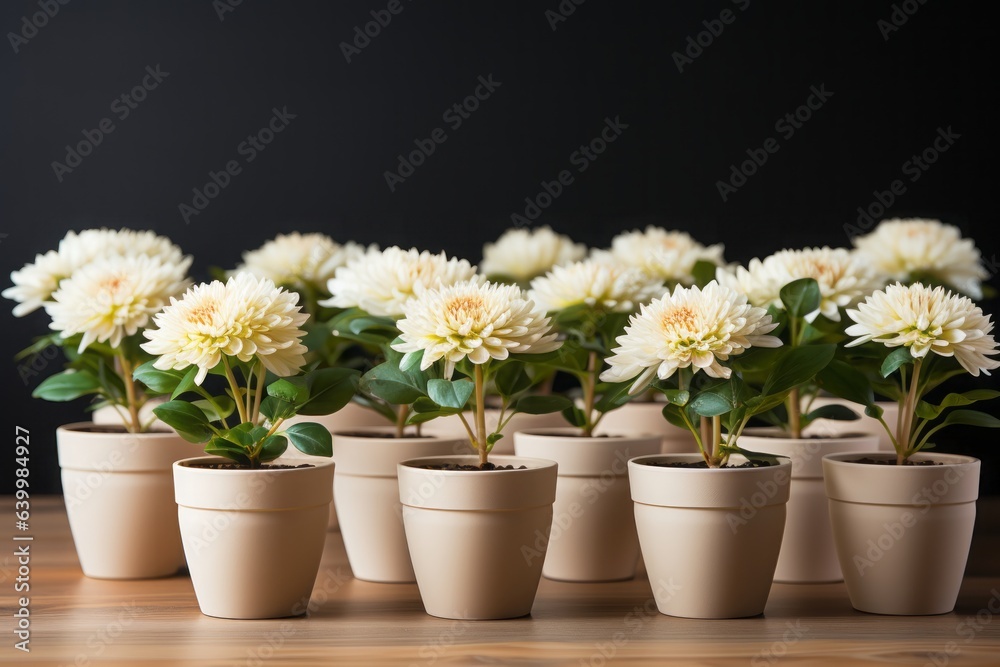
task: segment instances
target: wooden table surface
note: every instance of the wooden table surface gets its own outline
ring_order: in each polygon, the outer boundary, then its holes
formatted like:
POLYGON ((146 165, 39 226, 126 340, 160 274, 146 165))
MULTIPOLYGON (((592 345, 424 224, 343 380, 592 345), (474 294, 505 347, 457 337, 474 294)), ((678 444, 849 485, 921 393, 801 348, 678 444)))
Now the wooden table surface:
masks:
MULTIPOLYGON (((1000 615, 989 610, 1000 610, 1000 498, 981 499, 972 556, 955 613, 929 617, 894 617, 863 614, 852 610, 843 584, 807 585, 774 584, 764 616, 750 619, 705 621, 672 618, 657 613, 645 575, 624 583, 573 584, 542 580, 531 617, 513 620, 468 622, 437 619, 425 614, 415 585, 369 583, 352 579, 339 532, 330 532, 309 613, 306 617, 260 621, 234 621, 206 617, 199 612, 190 580, 185 576, 139 581, 105 581, 83 577, 76 558, 61 497, 32 498, 30 583, 31 653, 14 650, 15 635, 5 630, 1 661, 13 664, 86 665, 112 664, 259 665, 533 665, 678 664, 731 665, 1000 665, 1000 615)), ((9 628, 16 599, 14 588, 18 565, 10 547, 0 557, 3 615, 9 628)), ((9 496, 3 506, 14 508, 9 496)))

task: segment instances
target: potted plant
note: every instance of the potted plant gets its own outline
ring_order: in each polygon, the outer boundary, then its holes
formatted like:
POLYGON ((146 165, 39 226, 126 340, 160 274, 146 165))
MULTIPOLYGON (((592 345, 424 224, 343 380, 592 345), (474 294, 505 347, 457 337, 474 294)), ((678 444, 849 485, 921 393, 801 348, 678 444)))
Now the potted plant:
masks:
MULTIPOLYGON (((814 375, 791 389, 784 403, 759 416, 773 427, 745 433, 742 440, 746 448, 789 457, 793 466, 784 537, 774 580, 795 583, 839 582, 843 578, 834 545, 823 481, 821 460, 824 454, 877 449, 878 441, 873 435, 849 429, 860 417, 846 405, 823 402, 817 406, 819 388, 814 375), (849 425, 837 430, 828 428, 831 423, 849 425)), ((720 281, 746 294, 753 305, 768 308, 786 349, 820 349, 829 361, 832 347, 843 339, 841 310, 853 305, 881 284, 870 264, 849 250, 825 247, 780 251, 761 260, 752 259, 747 269, 719 270, 720 281)), ((754 374, 744 365, 745 378, 759 383, 770 369, 760 365, 754 374)))
POLYGON ((781 545, 791 470, 790 459, 744 450, 739 444, 748 420, 784 402, 791 391, 828 363, 834 349, 795 348, 757 351, 750 348, 780 348, 781 340, 768 334, 777 327, 765 310, 748 304, 746 296, 712 281, 704 287, 680 288, 645 306, 630 321, 601 379, 613 382, 634 380, 629 390, 634 395, 650 387, 665 394, 668 402, 662 413, 674 424, 690 429, 701 453, 643 456, 629 461, 629 476, 641 551, 651 581, 671 581, 679 584, 670 595, 655 594, 658 610, 667 615, 701 618, 726 618, 751 616, 763 613, 781 545), (769 371, 759 390, 743 380, 737 361, 748 349, 759 358, 767 354, 769 371))
POLYGON ((338 309, 326 326, 330 339, 363 346, 370 351, 370 363, 360 381, 355 400, 382 420, 383 427, 343 428, 333 430, 333 451, 337 465, 334 482, 334 497, 347 556, 355 577, 374 582, 415 582, 402 524, 396 468, 397 462, 414 457, 453 454, 462 447, 459 438, 420 432, 425 421, 439 415, 416 411, 413 404, 426 395, 426 379, 420 374, 398 368, 402 354, 392 349, 391 344, 398 336, 397 320, 402 317, 404 302, 430 288, 447 285, 473 277, 476 271, 467 261, 445 255, 391 247, 384 250, 371 249, 342 266, 326 285, 331 297, 321 302, 324 306, 338 309))
MULTIPOLYGON (((334 278, 336 271, 369 251, 377 252, 377 246, 365 247, 352 241, 341 245, 325 234, 292 232, 278 235, 255 250, 244 252, 238 267, 222 276, 222 280, 241 272, 248 272, 260 278, 267 278, 284 289, 298 293, 302 311, 311 316, 302 326, 306 332, 303 342, 309 350, 306 354, 307 364, 319 368, 355 368, 363 372, 371 363, 378 348, 331 334, 328 322, 343 311, 324 305, 329 298, 328 282, 334 278)), ((302 415, 289 418, 285 424, 291 425, 300 421, 312 421, 323 424, 330 432, 389 425, 392 419, 353 400, 337 412, 326 415, 302 415)), ((335 503, 331 503, 328 520, 328 530, 340 530, 335 503)), ((310 460, 295 447, 286 450, 284 458, 310 460)))
POLYGON ((404 305, 404 318, 399 321, 400 339, 391 346, 403 354, 397 367, 402 371, 413 369, 425 374, 427 395, 412 404, 418 413, 453 412, 461 415, 470 407, 473 419, 461 417, 476 455, 417 458, 398 463, 399 493, 407 542, 425 611, 434 616, 461 619, 498 619, 529 614, 540 577, 552 515, 557 466, 555 462, 522 457, 488 456, 495 443, 503 437, 504 418, 495 432, 487 429, 485 418, 485 388, 491 378, 499 389, 505 413, 559 411, 571 404, 562 396, 514 396, 531 381, 524 365, 536 355, 555 351, 560 345, 547 317, 514 285, 493 284, 475 279, 426 291, 404 305))
MULTIPOLYGON (((703 245, 686 232, 649 225, 643 230, 626 231, 615 236, 607 250, 593 250, 591 255, 594 259, 611 262, 624 267, 639 270, 651 279, 659 280, 668 292, 677 286, 703 286, 715 277, 716 267, 724 265, 723 244, 703 245)), ((692 453, 696 451, 695 443, 687 429, 678 427, 663 419, 661 412, 664 407, 661 395, 652 390, 633 397, 624 405, 607 414, 595 430, 596 434, 615 433, 638 435, 657 433, 661 435, 664 453, 692 453)))
POLYGON ((627 474, 627 461, 632 457, 661 452, 661 440, 658 434, 628 435, 613 432, 598 436, 594 432, 606 414, 626 403, 628 385, 602 385, 597 382, 610 348, 628 318, 640 305, 663 293, 663 282, 642 272, 604 261, 587 260, 552 269, 547 275, 534 279, 528 297, 551 317, 564 342, 557 355, 540 362, 573 377, 578 382, 582 396, 579 407, 570 405, 562 414, 574 428, 526 429, 513 433, 516 455, 557 461, 559 468, 553 523, 543 569, 546 578, 570 581, 609 581, 633 578, 639 554, 627 474))
POLYGON ((51 346, 60 347, 67 358, 64 370, 43 380, 31 395, 50 401, 69 401, 86 396, 95 398, 94 407, 106 406, 118 415, 117 424, 103 425, 87 422, 64 425, 55 431, 67 514, 82 570, 88 577, 122 579, 158 577, 174 574, 185 564, 172 496, 171 463, 185 456, 185 444, 176 434, 149 417, 143 406, 154 391, 133 377, 133 370, 147 358, 138 347, 139 333, 157 311, 187 287, 186 272, 192 260, 168 240, 149 231, 94 229, 67 233, 58 246, 12 274, 13 285, 2 294, 18 303, 13 313, 20 317, 44 307, 54 333, 40 338, 19 356, 34 354, 51 346))
POLYGON ((954 608, 965 569, 974 524, 980 462, 969 456, 927 453, 936 434, 949 426, 961 424, 994 428, 1000 427, 998 418, 964 407, 977 402, 996 398, 1000 392, 982 389, 947 394, 931 399, 928 395, 949 378, 966 372, 976 377, 1000 366, 1000 362, 988 357, 997 354, 992 321, 969 299, 936 286, 892 284, 868 297, 857 309, 846 312, 854 324, 845 330, 853 338, 847 346, 874 345, 883 347, 882 376, 897 378, 900 398, 898 426, 893 430, 885 422, 864 374, 848 363, 836 363, 825 375, 826 382, 841 395, 865 406, 866 413, 880 420, 893 441, 894 453, 836 454, 822 459, 836 544, 852 605, 862 612, 908 615, 948 613, 954 608))
POLYGON ((153 412, 189 442, 204 443, 207 456, 174 462, 175 496, 184 548, 199 607, 205 615, 241 619, 284 617, 301 613, 301 601, 311 594, 323 549, 333 481, 334 463, 287 465, 271 463, 285 452, 289 442, 306 455, 330 457, 332 437, 323 425, 307 422, 285 426, 285 420, 297 414, 329 414, 346 405, 355 391, 357 370, 326 368, 299 374, 305 363, 302 326, 309 315, 300 312, 297 295, 246 272, 227 280, 194 286, 155 317, 156 329, 145 330, 143 348, 157 358, 137 371, 145 377, 155 376, 172 397, 153 412), (222 387, 212 390, 205 381, 211 375, 222 387))

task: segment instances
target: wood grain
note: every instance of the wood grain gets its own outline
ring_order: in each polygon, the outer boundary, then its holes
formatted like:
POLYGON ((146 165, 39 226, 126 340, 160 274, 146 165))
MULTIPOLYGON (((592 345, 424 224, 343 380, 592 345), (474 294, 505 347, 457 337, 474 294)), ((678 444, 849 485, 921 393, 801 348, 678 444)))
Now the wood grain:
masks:
MULTIPOLYGON (((856 613, 850 606, 844 585, 774 585, 764 617, 708 622, 667 617, 656 612, 645 575, 624 583, 572 584, 542 580, 531 617, 506 621, 466 622, 437 619, 424 614, 415 585, 375 584, 352 579, 339 533, 329 533, 327 546, 307 617, 263 621, 229 621, 201 615, 187 576, 128 582, 90 579, 81 575, 60 497, 32 499, 31 654, 13 649, 13 635, 5 631, 1 659, 14 664, 63 665, 129 664, 242 665, 444 665, 601 666, 606 664, 803 665, 1000 665, 1000 617, 988 608, 1000 610, 1000 498, 983 499, 967 575, 955 613, 931 617, 890 617, 856 613)), ((12 592, 17 563, 6 548, 1 570, 3 618, 10 619, 19 595, 12 592)), ((4 507, 13 507, 13 499, 6 497, 4 507)))

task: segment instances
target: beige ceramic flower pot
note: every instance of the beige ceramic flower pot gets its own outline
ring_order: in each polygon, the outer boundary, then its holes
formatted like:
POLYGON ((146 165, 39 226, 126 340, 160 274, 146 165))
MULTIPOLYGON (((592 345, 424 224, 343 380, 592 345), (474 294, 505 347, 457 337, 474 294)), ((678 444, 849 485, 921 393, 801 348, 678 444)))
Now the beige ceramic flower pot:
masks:
POLYGON ((612 435, 635 436, 658 435, 662 441, 661 452, 666 453, 697 453, 697 447, 693 435, 687 430, 670 424, 661 413, 666 404, 660 402, 635 402, 626 404, 605 414, 595 430, 596 435, 612 435))
MULTIPOLYGON (((296 423, 309 422, 319 423, 324 426, 332 433, 336 431, 349 432, 360 429, 386 427, 388 423, 384 417, 376 412, 363 407, 351 401, 340 410, 332 414, 315 416, 298 415, 285 421, 283 425, 287 427, 296 423)), ((314 457, 301 452, 290 444, 281 458, 281 462, 294 465, 296 460, 312 463, 328 461, 326 457, 314 457)), ((339 522, 335 502, 330 505, 328 520, 328 530, 339 530, 339 522)))
MULTIPOLYGON (((935 461, 940 465, 904 466, 850 463, 859 454, 832 454, 822 460, 836 545, 852 605, 862 612, 897 615, 924 615, 948 613, 954 609, 964 573, 972 537, 978 495, 980 463, 977 459, 958 455, 919 453, 911 457, 912 462, 935 461)), ((869 453, 863 456, 894 461, 895 454, 869 453)))
MULTIPOLYGON (((876 449, 884 451, 893 451, 892 439, 877 419, 865 415, 863 406, 835 397, 818 396, 812 402, 810 408, 814 409, 828 405, 842 405, 860 415, 860 419, 851 421, 820 419, 815 421, 805 429, 805 435, 818 435, 824 437, 839 437, 844 435, 859 434, 872 435, 878 437, 878 445, 876 449)), ((890 428, 895 430, 898 413, 898 403, 880 400, 877 404, 883 409, 883 418, 890 428)))
POLYGON ((353 433, 370 433, 372 437, 334 433, 333 446, 336 468, 333 487, 343 541, 354 576, 359 579, 378 582, 415 582, 415 578, 404 533, 397 475, 397 464, 405 459, 461 453, 468 446, 460 440, 446 440, 430 437, 395 439, 387 428, 354 429, 353 433))
MULTIPOLYGON (((535 430, 540 428, 567 427, 568 425, 560 413, 537 415, 518 413, 512 417, 503 430, 506 435, 497 442, 490 455, 514 455, 514 444, 511 434, 521 431, 535 430)), ((469 437, 459 415, 453 415, 435 419, 422 425, 421 433, 444 439, 460 439, 469 444, 469 437)), ((495 431, 500 415, 499 409, 487 408, 485 412, 487 430, 495 431)), ((474 420, 469 413, 465 418, 473 425, 474 420)), ((472 453, 471 445, 467 444, 465 452, 472 453)))
POLYGON ((661 441, 658 435, 630 437, 574 437, 574 430, 563 428, 514 433, 516 455, 551 460, 558 462, 558 477, 551 532, 547 537, 547 552, 544 557, 543 575, 550 579, 585 582, 626 580, 634 577, 639 554, 639 547, 628 480, 628 460, 634 457, 660 453, 661 441))
MULTIPOLYGON (((93 423, 109 425, 114 424, 120 425, 123 424, 122 413, 117 409, 111 406, 104 406, 93 411, 91 415, 93 423)), ((148 399, 139 412, 139 416, 143 423, 150 422, 155 422, 159 429, 166 430, 169 428, 157 419, 153 413, 153 409, 167 400, 169 396, 156 396, 148 399)))
POLYGON ((182 539, 194 590, 202 613, 221 618, 246 619, 278 618, 303 614, 307 608, 324 547, 334 471, 333 461, 319 462, 308 468, 243 470, 219 470, 195 467, 191 464, 225 462, 222 458, 206 457, 180 461, 174 464, 175 492, 182 539))
POLYGON ((139 434, 87 431, 95 426, 90 422, 70 424, 57 429, 57 444, 63 491, 71 530, 82 570, 89 578, 128 579, 160 577, 174 574, 185 565, 173 496, 172 463, 191 454, 195 447, 173 432, 152 432, 139 434))
MULTIPOLYGON (((697 453, 639 457, 629 462, 629 474, 637 529, 643 557, 659 611, 667 615, 692 618, 734 618, 754 616, 763 613, 770 589, 781 543, 791 476, 791 462, 783 459, 780 465, 760 468, 706 469, 657 467, 645 464, 649 461, 693 462, 703 460, 697 453)), ((729 459, 734 465, 746 462, 742 457, 734 455, 729 459)))
POLYGON ((478 464, 478 456, 456 457, 452 456, 409 460, 398 464, 399 490, 406 536, 419 591, 427 613, 433 616, 454 619, 498 619, 520 617, 530 613, 541 574, 545 545, 536 546, 539 536, 547 536, 551 525, 557 473, 556 462, 529 458, 498 456, 490 458, 497 465, 527 466, 525 470, 473 471, 447 471, 422 468, 423 463, 446 462, 478 464))
POLYGON ((879 447, 875 435, 860 435, 851 437, 807 438, 798 439, 744 434, 739 439, 740 446, 750 451, 765 452, 789 458, 792 463, 792 478, 786 510, 787 514, 781 548, 774 576, 775 581, 787 583, 817 583, 841 581, 843 577, 834 542, 823 476, 822 457, 833 453, 871 451, 879 447))

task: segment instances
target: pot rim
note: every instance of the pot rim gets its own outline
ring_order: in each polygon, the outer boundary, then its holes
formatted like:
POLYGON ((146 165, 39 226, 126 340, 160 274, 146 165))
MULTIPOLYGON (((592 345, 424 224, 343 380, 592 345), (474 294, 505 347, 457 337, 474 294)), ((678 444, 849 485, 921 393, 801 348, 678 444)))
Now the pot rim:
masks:
MULTIPOLYGON (((822 457, 835 465, 858 465, 868 469, 901 470, 911 470, 922 469, 918 466, 876 466, 869 464, 842 460, 848 457, 867 457, 879 460, 894 460, 897 456, 895 452, 877 451, 867 451, 845 452, 828 454, 822 457)), ((919 461, 934 460, 941 466, 966 465, 982 461, 974 456, 941 452, 929 452, 925 451, 912 454, 910 459, 919 461), (941 460, 943 456, 954 460, 949 461, 941 460)))
POLYGON ((453 475, 471 474, 482 475, 494 475, 519 471, 526 472, 533 470, 540 470, 558 466, 557 462, 551 460, 513 455, 498 455, 490 458, 490 462, 514 465, 516 460, 519 465, 529 462, 536 463, 535 467, 529 467, 523 470, 516 468, 512 470, 492 470, 486 471, 426 469, 414 464, 418 462, 479 462, 479 455, 448 455, 417 457, 400 461, 397 466, 408 468, 423 473, 453 475))
POLYGON ((162 426, 155 429, 156 422, 152 425, 155 427, 146 431, 134 433, 124 429, 124 426, 112 423, 99 423, 91 421, 79 421, 61 425, 56 428, 56 432, 62 431, 66 432, 70 432, 80 437, 103 437, 125 435, 140 437, 159 436, 178 436, 177 432, 171 429, 161 422, 162 426), (118 431, 96 431, 90 432, 82 429, 95 426, 105 428, 114 428, 120 426, 124 430, 118 431))
POLYGON ((622 441, 648 441, 653 440, 660 441, 662 437, 658 434, 622 434, 618 435, 608 434, 603 434, 588 436, 581 435, 578 428, 569 426, 565 427, 541 427, 518 431, 514 435, 523 435, 544 438, 571 438, 576 441, 583 442, 611 442, 618 443, 622 441))
POLYGON ((189 464, 196 462, 226 462, 233 463, 231 459, 219 456, 203 456, 186 458, 174 462, 173 467, 178 468, 184 468, 190 470, 196 470, 200 473, 211 474, 245 474, 249 473, 262 474, 274 474, 291 473, 297 470, 301 471, 335 465, 335 461, 325 457, 312 457, 319 459, 315 463, 311 460, 302 462, 306 467, 299 466, 295 467, 274 469, 252 469, 248 468, 230 469, 217 469, 197 467, 189 464))
MULTIPOLYGON (((675 468, 646 465, 646 461, 657 459, 668 460, 672 459, 678 462, 700 461, 704 460, 700 453, 662 453, 635 457, 629 460, 629 465, 644 466, 644 469, 665 470, 678 473, 691 473, 695 474, 709 472, 718 473, 737 473, 743 471, 773 470, 784 466, 791 467, 792 461, 789 457, 781 455, 775 455, 781 462, 776 466, 765 466, 750 468, 675 468)), ((739 454, 734 454, 730 456, 746 460, 744 456, 739 454)))

